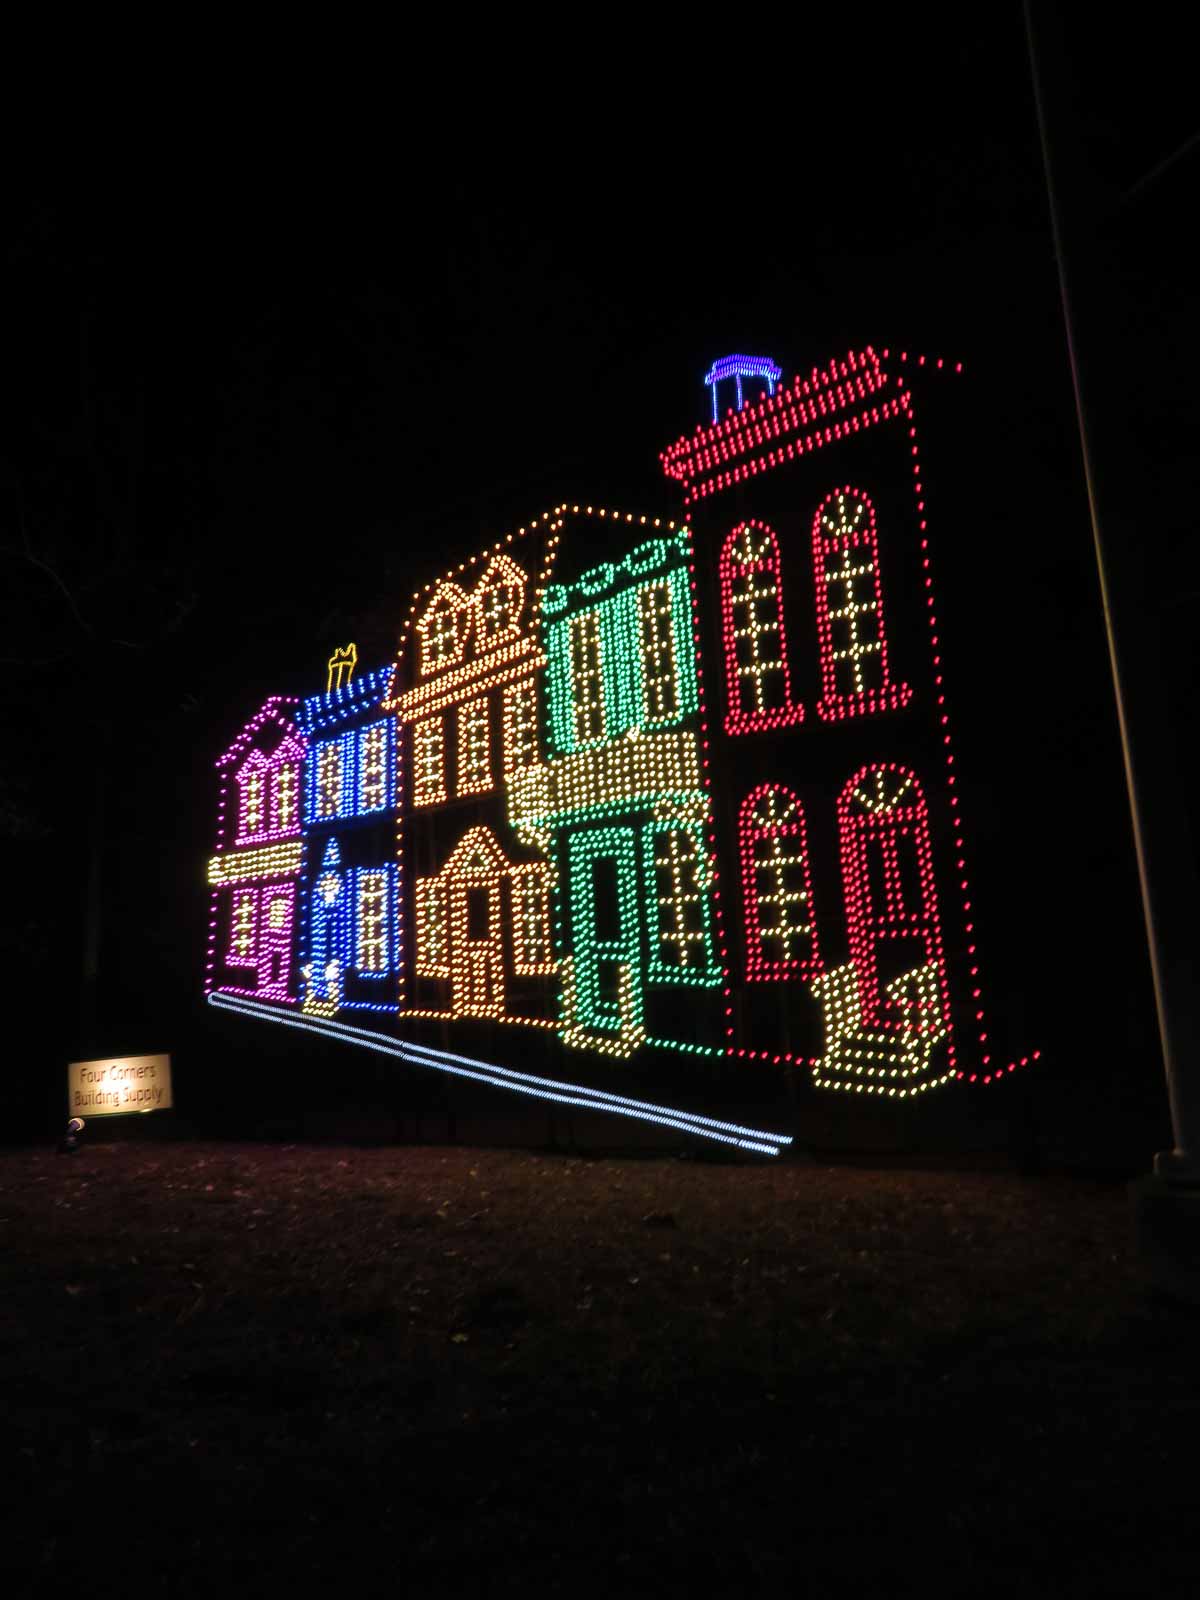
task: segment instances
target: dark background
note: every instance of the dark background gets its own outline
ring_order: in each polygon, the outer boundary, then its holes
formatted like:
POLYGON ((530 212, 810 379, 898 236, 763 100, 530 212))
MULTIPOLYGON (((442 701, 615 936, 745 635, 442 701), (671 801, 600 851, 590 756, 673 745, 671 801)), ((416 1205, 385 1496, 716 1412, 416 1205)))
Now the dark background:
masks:
MULTIPOLYGON (((342 41, 321 75, 195 69, 202 119, 156 103, 118 150, 65 86, 41 103, 64 148, 28 136, 17 146, 0 227, 0 484, 3 963, 11 1017, 34 1022, 5 1132, 43 1126, 58 1115, 62 1062, 75 1052, 174 1049, 199 1092, 211 1039, 199 997, 216 787, 211 763, 268 693, 320 689, 331 647, 354 637, 364 666, 390 656, 411 591, 447 566, 565 497, 669 516, 682 510, 656 453, 707 415, 704 369, 732 349, 772 355, 790 375, 870 341, 965 361, 969 379, 953 464, 925 443, 931 497, 953 478, 956 506, 930 513, 934 547, 956 542, 940 584, 961 767, 986 814, 975 845, 981 925, 1010 938, 1012 917, 995 903, 1009 880, 1030 888, 1028 948, 1005 952, 1034 1013, 1047 1065, 1083 1101, 1136 1092, 1159 1105, 1152 1004, 1021 10, 1000 5, 947 30, 941 14, 825 25, 800 40, 716 34, 694 61, 576 15, 577 38, 507 34, 434 55, 411 39, 372 68, 372 40, 342 41), (94 1018, 79 1017, 90 826, 101 790, 99 994, 94 1018)), ((1105 527, 1120 553, 1120 598, 1137 627, 1130 644, 1167 737, 1152 760, 1154 797, 1177 812, 1195 731, 1194 360, 1198 336, 1188 240, 1195 190, 1194 114, 1183 46, 1152 9, 1121 25, 1037 10, 1039 37, 1105 527)), ((1185 878, 1195 863, 1177 814, 1170 847, 1185 878)))

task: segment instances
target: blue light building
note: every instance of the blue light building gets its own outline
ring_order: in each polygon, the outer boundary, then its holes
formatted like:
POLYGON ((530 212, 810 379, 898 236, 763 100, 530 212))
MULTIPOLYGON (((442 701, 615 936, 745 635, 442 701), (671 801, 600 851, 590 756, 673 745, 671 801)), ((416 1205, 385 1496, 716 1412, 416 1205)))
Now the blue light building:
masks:
POLYGON ((302 701, 294 719, 308 741, 303 784, 303 829, 306 842, 304 876, 300 884, 298 944, 303 1010, 326 1017, 345 1011, 396 1012, 399 941, 395 848, 396 758, 394 719, 380 708, 391 684, 391 666, 354 678, 355 654, 352 647, 330 660, 328 691, 302 701))

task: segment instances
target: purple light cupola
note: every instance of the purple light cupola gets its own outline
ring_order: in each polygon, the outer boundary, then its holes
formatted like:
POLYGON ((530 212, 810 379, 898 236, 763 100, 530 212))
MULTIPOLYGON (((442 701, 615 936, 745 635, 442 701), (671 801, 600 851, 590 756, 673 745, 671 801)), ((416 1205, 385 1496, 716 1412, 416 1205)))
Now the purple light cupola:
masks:
MULTIPOLYGON (((718 389, 722 381, 733 377, 736 385, 737 411, 741 410, 746 402, 742 379, 749 377, 765 380, 767 396, 772 396, 782 374, 779 366, 769 358, 734 354, 715 360, 703 380, 712 393, 712 419, 715 424, 719 419, 718 389)), ((751 399, 762 398, 758 395, 750 395, 751 399)))

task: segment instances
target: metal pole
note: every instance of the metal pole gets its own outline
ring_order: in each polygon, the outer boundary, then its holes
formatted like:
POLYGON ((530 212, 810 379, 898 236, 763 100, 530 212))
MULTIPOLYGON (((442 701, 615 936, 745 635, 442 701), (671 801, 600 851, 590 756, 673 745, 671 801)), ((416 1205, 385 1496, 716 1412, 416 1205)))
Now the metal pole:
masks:
POLYGON ((1069 293, 1062 230, 1050 155, 1043 92, 1035 47, 1030 0, 1025 0, 1024 11, 1032 80, 1084 472, 1116 708, 1161 1047, 1175 1148, 1155 1155, 1155 1175, 1178 1184, 1200 1184, 1200 1162, 1196 1158, 1194 1131, 1189 1125, 1175 1047, 1176 1032, 1167 998, 1164 962, 1154 915, 1142 812, 1132 756, 1128 712, 1111 603, 1108 571, 1103 541, 1076 346, 1075 330, 1069 293))
POLYGON ((82 1054, 94 1053, 97 1046, 98 999, 102 912, 103 868, 109 729, 105 719, 93 727, 94 744, 91 752, 91 800, 87 831, 87 856, 85 868, 84 929, 80 994, 78 1048, 82 1054))

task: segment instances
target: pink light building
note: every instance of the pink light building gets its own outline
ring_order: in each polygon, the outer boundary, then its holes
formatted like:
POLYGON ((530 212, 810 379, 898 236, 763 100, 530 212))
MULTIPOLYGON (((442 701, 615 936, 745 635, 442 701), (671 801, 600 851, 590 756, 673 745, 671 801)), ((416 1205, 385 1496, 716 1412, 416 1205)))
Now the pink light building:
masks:
POLYGON ((275 696, 267 700, 216 763, 221 783, 216 848, 208 863, 211 911, 205 988, 291 1003, 298 999, 295 966, 296 891, 303 864, 301 777, 307 743, 290 716, 295 699, 275 696))

